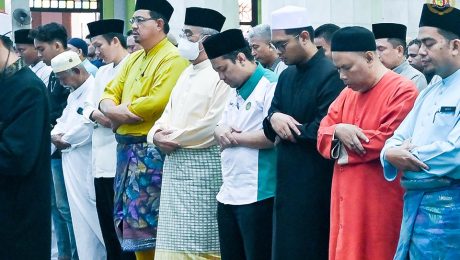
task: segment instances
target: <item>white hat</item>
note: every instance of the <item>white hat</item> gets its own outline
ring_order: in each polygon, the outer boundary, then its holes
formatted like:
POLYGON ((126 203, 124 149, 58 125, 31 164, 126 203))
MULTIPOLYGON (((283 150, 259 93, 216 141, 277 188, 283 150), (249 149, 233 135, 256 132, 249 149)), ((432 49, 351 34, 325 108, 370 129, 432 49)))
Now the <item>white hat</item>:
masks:
POLYGON ((82 62, 77 53, 72 51, 66 51, 54 57, 51 61, 51 66, 53 70, 54 73, 56 73, 68 70, 77 66, 82 63, 82 62))
POLYGON ((283 29, 287 29, 304 28, 312 25, 309 23, 309 15, 306 9, 301 7, 293 6, 286 6, 271 13, 271 30, 283 29))

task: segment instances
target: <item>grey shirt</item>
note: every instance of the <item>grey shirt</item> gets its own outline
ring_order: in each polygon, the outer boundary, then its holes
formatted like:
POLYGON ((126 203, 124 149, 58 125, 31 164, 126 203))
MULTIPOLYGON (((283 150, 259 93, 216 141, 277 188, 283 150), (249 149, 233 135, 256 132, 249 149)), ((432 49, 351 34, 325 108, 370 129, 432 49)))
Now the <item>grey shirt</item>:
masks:
POLYGON ((427 82, 425 76, 419 71, 411 66, 407 60, 406 60, 401 64, 392 70, 412 81, 413 81, 420 93, 424 88, 428 87, 427 86, 427 82))

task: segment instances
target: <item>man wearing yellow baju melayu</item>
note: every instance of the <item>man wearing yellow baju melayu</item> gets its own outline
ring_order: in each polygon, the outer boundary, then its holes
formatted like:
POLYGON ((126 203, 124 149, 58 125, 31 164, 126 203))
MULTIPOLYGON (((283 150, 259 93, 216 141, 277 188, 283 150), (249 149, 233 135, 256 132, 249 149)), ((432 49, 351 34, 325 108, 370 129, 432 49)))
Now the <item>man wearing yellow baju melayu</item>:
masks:
POLYGON ((136 5, 136 10, 131 21, 134 38, 143 48, 130 56, 118 75, 107 86, 101 99, 100 109, 112 122, 112 128, 116 130, 117 148, 117 169, 115 179, 114 218, 116 231, 124 251, 135 251, 138 259, 153 259, 155 247, 163 163, 164 155, 154 146, 147 144, 146 139, 147 134, 155 122, 161 115, 168 101, 171 92, 182 71, 187 67, 188 63, 185 59, 181 58, 177 50, 166 38, 169 28, 168 22, 174 9, 166 0, 137 0, 136 5))

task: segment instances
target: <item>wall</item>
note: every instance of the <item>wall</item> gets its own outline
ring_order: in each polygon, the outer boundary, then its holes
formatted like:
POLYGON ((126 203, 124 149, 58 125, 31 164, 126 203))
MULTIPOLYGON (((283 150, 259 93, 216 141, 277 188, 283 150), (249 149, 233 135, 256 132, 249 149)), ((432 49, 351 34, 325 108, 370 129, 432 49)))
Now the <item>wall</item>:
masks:
MULTIPOLYGON (((182 29, 185 15, 185 8, 193 6, 204 7, 217 10, 227 17, 224 29, 239 27, 238 8, 237 0, 167 0, 174 6, 174 12, 170 22, 171 31, 176 37, 182 29)), ((135 1, 124 0, 104 0, 103 8, 104 8, 103 14, 105 19, 111 18, 124 19, 128 30, 130 27, 127 21, 131 18, 134 11, 135 1), (109 1, 113 4, 105 4, 109 1)))
MULTIPOLYGON (((324 23, 334 23, 340 26, 356 25, 363 26, 370 29, 372 23, 387 22, 393 22, 405 24, 408 28, 407 38, 412 38, 416 37, 418 29, 418 24, 423 4, 429 0, 319 0, 261 0, 262 23, 270 23, 270 13, 273 11, 286 5, 295 5, 305 7, 308 9, 311 16, 310 21, 315 28, 324 23)), ((458 3, 451 1, 453 5, 458 7, 458 3)))

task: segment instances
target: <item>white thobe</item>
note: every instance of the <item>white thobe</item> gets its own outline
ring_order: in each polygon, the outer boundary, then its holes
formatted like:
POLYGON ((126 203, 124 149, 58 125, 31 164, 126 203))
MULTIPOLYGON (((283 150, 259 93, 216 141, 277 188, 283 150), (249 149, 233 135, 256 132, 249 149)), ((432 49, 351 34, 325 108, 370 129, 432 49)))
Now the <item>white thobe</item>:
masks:
POLYGON ((46 65, 43 61, 41 61, 34 65, 35 66, 30 65, 29 68, 44 82, 45 86, 48 86, 49 78, 52 71, 52 69, 51 67, 46 65))
POLYGON ((70 144, 70 147, 62 151, 62 161, 64 178, 71 214, 73 226, 79 258, 83 260, 89 259, 93 260, 106 259, 106 253, 96 209, 95 196, 95 191, 91 168, 91 141, 93 128, 93 124, 81 115, 77 113, 78 109, 84 107, 84 102, 91 93, 95 83, 95 79, 91 76, 78 88, 69 94, 67 101, 67 105, 57 123, 51 133, 52 135, 63 134, 62 140, 70 144))
POLYGON ((214 138, 213 133, 230 96, 231 88, 220 79, 218 75, 212 68, 211 62, 208 59, 198 64, 187 67, 179 78, 162 115, 156 122, 148 134, 147 141, 152 143, 154 134, 159 130, 172 130, 173 132, 167 136, 167 140, 176 142, 180 144, 182 148, 188 148, 195 149, 206 148, 217 144, 214 138))
MULTIPOLYGON (((113 132, 111 128, 107 128, 94 122, 94 128, 92 138, 92 173, 94 178, 114 178, 115 176, 117 159, 116 154, 117 143, 113 132)), ((89 120, 90 115, 96 110, 103 92, 106 86, 116 75, 126 60, 127 55, 120 63, 115 66, 111 63, 100 67, 96 74, 94 87, 91 95, 88 96, 88 100, 85 101, 84 105, 83 116, 89 120)))

